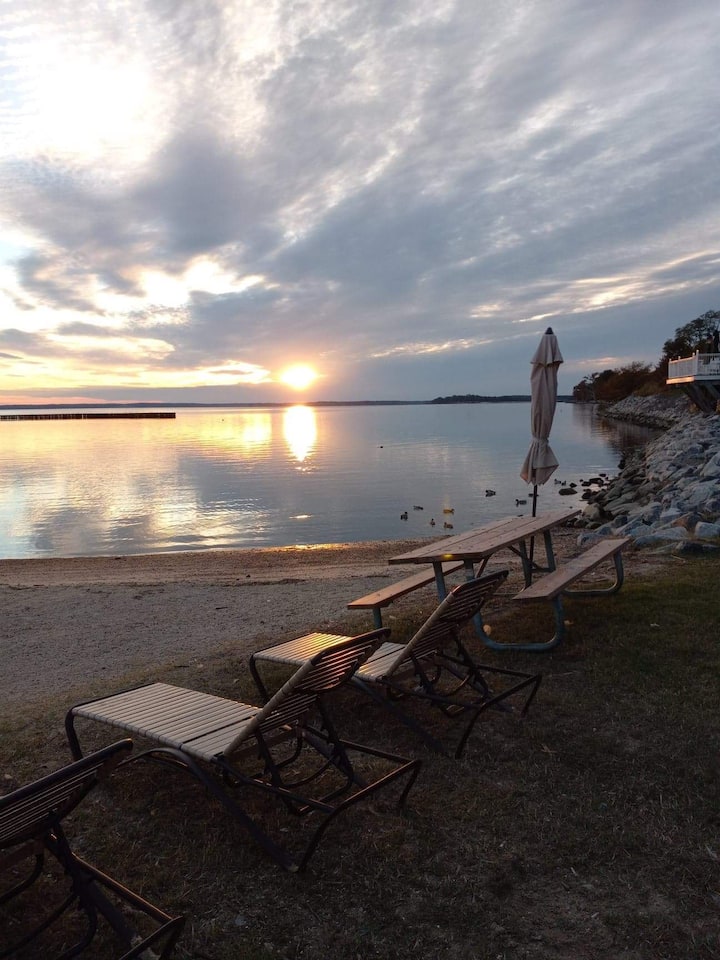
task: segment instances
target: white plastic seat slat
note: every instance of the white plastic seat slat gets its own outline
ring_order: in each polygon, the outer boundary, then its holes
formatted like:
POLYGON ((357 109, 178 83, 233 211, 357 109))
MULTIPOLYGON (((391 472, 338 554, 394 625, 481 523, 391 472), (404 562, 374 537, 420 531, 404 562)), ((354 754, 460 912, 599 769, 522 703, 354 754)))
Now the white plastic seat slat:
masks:
POLYGON ((308 659, 328 646, 337 643, 351 639, 347 636, 319 633, 312 633, 301 637, 257 652, 253 656, 264 661, 295 664, 308 659))
POLYGON ((406 647, 406 645, 391 642, 387 642, 382 644, 379 648, 365 663, 361 665, 357 672, 357 676, 363 679, 377 679, 387 674, 393 665, 397 665, 399 655, 406 647))
POLYGON ((189 698, 196 695, 193 691, 188 691, 170 685, 158 683, 127 691, 73 708, 73 712, 78 715, 101 719, 105 716, 116 716, 120 713, 127 714, 129 710, 136 716, 150 715, 160 707, 167 708, 173 703, 188 702, 189 698))
POLYGON ((119 726, 135 733, 160 739, 165 743, 179 744, 189 737, 201 735, 223 727, 245 723, 254 717, 259 710, 255 706, 228 700, 200 692, 183 689, 161 684, 153 684, 153 696, 148 696, 149 687, 127 692, 75 709, 75 713, 119 726))
MULTIPOLYGON (((236 743, 235 751, 240 752, 241 749, 236 742, 243 725, 239 724, 219 730, 210 732, 202 736, 186 741, 182 746, 183 751, 202 760, 210 761, 215 757, 226 753, 232 744, 236 743)), ((248 743, 255 742, 254 735, 248 738, 248 743)), ((248 726, 247 722, 244 726, 248 726)))
POLYGON ((246 722, 257 713, 257 709, 239 711, 232 709, 232 703, 228 702, 227 708, 223 710, 216 709, 205 711, 199 710, 191 715, 173 716, 160 716, 153 722, 145 726, 146 733, 156 736, 166 735, 180 741, 214 731, 228 726, 246 722))
POLYGON ((74 713, 99 719, 107 717, 130 716, 139 720, 144 717, 150 718, 160 713, 190 711, 197 707, 208 709, 212 704, 223 705, 229 702, 223 698, 201 692, 160 684, 153 685, 152 695, 148 695, 149 687, 126 692, 74 708, 74 713))

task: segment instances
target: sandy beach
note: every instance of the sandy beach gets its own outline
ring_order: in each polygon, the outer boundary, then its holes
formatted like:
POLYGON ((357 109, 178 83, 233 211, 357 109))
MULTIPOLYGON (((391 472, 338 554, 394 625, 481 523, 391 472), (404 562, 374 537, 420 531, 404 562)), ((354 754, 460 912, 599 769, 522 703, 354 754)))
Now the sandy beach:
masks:
MULTIPOLYGON (((370 614, 346 610, 347 602, 404 576, 405 568, 388 566, 388 558, 417 546, 419 541, 384 541, 367 543, 230 551, 196 552, 125 557, 0 561, 0 593, 2 600, 0 695, 0 718, 24 708, 32 710, 52 692, 71 698, 106 681, 111 688, 151 676, 161 668, 200 666, 203 661, 226 653, 243 658, 254 650, 314 630, 336 631, 371 628, 370 614)), ((432 585, 401 600, 388 610, 385 620, 391 627, 393 613, 435 596, 432 585)), ((561 556, 573 551, 577 532, 570 529, 556 533, 556 546, 561 556)), ((626 552, 626 567, 637 570, 660 561, 626 552)), ((497 563, 517 568, 519 560, 506 551, 497 557, 497 563)))
POLYGON ((225 652, 243 656, 262 646, 316 629, 327 630, 343 622, 364 629, 364 614, 346 610, 347 602, 403 575, 402 571, 388 566, 387 558, 417 545, 417 541, 386 541, 378 542, 275 549, 199 552, 123 557, 0 561, 0 591, 3 615, 0 630, 0 717, 34 706, 53 692, 75 695, 102 679, 117 685, 160 667, 196 664, 225 652))

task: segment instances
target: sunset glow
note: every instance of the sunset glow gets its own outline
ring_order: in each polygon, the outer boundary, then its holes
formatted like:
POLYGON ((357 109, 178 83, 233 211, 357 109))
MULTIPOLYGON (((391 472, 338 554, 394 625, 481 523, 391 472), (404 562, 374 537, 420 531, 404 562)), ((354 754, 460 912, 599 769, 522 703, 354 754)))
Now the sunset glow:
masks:
POLYGON ((306 364, 296 364, 287 368, 281 373, 279 378, 281 382, 296 390, 304 390, 317 380, 318 375, 316 371, 310 366, 306 364))
POLYGON ((561 395, 594 371, 602 355, 653 366, 672 331, 720 304, 720 181, 716 174, 720 133, 707 87, 716 73, 720 6, 699 0, 676 3, 416 3, 394 5, 390 24, 387 4, 237 0, 209 3, 127 0, 93 3, 3 0, 0 5, 0 394, 29 404, 91 396, 98 402, 262 404, 427 400, 444 396, 528 394, 528 360, 549 324, 562 343, 561 395))

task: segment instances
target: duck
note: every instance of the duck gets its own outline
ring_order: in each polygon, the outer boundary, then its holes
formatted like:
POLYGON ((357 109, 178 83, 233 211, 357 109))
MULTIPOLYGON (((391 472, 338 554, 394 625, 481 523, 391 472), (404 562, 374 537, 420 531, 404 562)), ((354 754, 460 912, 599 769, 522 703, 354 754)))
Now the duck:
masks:
POLYGON ((452 529, 454 528, 452 523, 444 522, 443 526, 445 530, 446 529, 452 529))
POLYGON ((417 511, 422 510, 425 508, 421 505, 415 505, 414 504, 413 509, 417 511))
POLYGON ((434 518, 431 518, 430 523, 429 521, 430 526, 434 527, 436 524, 436 520, 435 522, 434 518))
POLYGON ((486 489, 485 492, 485 496, 488 497, 496 495, 496 491, 491 489, 486 489))
POLYGON ((527 503, 527 499, 520 499, 516 498, 515 500, 516 506, 523 505, 527 503))
POLYGON ((454 508, 443 508, 443 513, 446 514, 454 514, 454 508))
POLYGON ((407 511, 403 511, 405 512, 401 513, 400 518, 402 520, 408 520, 408 513, 407 511))

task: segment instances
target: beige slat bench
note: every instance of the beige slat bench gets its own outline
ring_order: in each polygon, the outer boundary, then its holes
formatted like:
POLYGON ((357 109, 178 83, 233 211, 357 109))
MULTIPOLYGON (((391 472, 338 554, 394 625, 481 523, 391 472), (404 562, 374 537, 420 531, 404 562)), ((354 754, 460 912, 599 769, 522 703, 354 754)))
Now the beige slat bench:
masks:
POLYGON ((622 559, 622 549, 632 540, 628 537, 602 539, 579 555, 563 563, 554 570, 539 578, 512 598, 516 601, 550 601, 554 607, 556 623, 556 634, 548 643, 520 645, 513 644, 513 649, 540 650, 548 649, 558 644, 564 637, 565 627, 562 600, 563 595, 573 597, 605 596, 616 593, 622 586, 624 579, 622 559), (576 588, 572 590, 568 588, 607 560, 613 560, 615 575, 614 580, 609 586, 576 588))
MULTIPOLYGON (((382 627, 382 609, 401 597, 435 581, 435 572, 431 567, 429 571, 424 569, 420 572, 407 577, 400 581, 378 590, 348 603, 348 609, 369 609, 373 611, 374 626, 378 629, 382 627)), ((443 563, 443 574, 447 575, 463 568, 463 561, 443 563)))

